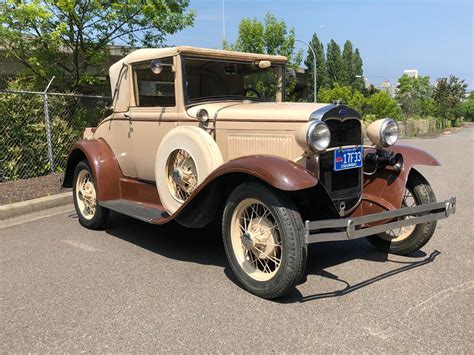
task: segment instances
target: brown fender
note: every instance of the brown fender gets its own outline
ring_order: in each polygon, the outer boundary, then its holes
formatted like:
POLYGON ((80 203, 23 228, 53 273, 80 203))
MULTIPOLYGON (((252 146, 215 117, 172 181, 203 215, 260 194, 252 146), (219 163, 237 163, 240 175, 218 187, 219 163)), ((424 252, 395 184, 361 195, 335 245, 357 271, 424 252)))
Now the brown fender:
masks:
POLYGON ((242 173, 256 177, 264 181, 275 188, 286 191, 297 191, 315 186, 318 182, 317 178, 306 169, 293 161, 275 156, 261 155, 253 155, 239 158, 226 162, 209 175, 203 184, 220 176, 232 173, 242 173))
POLYGON ((120 179, 123 175, 115 156, 108 144, 103 139, 95 139, 91 140, 81 140, 75 143, 70 152, 67 163, 63 187, 72 187, 74 171, 77 164, 82 160, 87 159, 92 170, 96 184, 96 191, 98 200, 111 200, 120 198, 120 179))
MULTIPOLYGON (((370 214, 390 210, 401 208, 402 201, 408 177, 414 166, 420 165, 431 166, 441 166, 440 162, 430 154, 418 148, 404 145, 398 145, 388 148, 395 153, 400 153, 403 157, 403 167, 399 173, 390 167, 377 171, 374 175, 369 176, 365 175, 364 180, 362 203, 353 213, 353 216, 370 214)), ((373 152, 375 150, 368 148, 365 153, 373 152)))
POLYGON ((246 176, 250 176, 261 180, 277 189, 292 192, 304 190, 316 186, 318 182, 317 178, 304 168, 293 161, 288 160, 277 156, 259 155, 238 158, 224 163, 211 173, 198 187, 183 205, 170 217, 156 222, 160 224, 172 219, 176 218, 179 223, 189 227, 200 227, 205 225, 213 219, 221 201, 222 195, 222 187, 232 187, 239 183, 246 176))

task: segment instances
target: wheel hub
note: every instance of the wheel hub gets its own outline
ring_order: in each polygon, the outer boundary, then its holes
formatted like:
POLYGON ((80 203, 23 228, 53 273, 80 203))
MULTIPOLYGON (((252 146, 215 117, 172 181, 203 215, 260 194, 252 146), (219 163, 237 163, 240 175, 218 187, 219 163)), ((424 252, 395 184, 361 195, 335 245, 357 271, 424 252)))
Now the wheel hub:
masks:
POLYGON ((187 151, 181 150, 175 150, 170 156, 168 163, 168 173, 170 190, 175 198, 182 202, 184 202, 189 197, 196 187, 198 182, 196 169, 194 161, 187 151))
POLYGON ((173 170, 172 174, 172 178, 175 183, 178 184, 182 184, 183 178, 183 173, 181 168, 176 168, 178 169, 173 170))
POLYGON ((244 247, 248 250, 253 250, 255 246, 254 239, 253 237, 252 239, 252 234, 248 231, 241 235, 241 239, 244 247))
POLYGON ((242 234, 241 237, 242 243, 245 248, 255 254, 259 259, 268 259, 275 255, 277 243, 272 232, 273 223, 265 217, 256 217, 250 221, 249 230, 242 234))

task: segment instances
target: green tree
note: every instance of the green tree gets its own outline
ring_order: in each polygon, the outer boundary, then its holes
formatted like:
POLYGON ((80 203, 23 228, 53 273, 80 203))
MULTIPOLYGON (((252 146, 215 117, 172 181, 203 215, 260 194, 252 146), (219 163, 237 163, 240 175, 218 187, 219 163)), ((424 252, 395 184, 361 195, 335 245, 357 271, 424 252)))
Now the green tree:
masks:
POLYGON ((363 94, 359 91, 355 90, 348 86, 342 86, 336 83, 333 88, 321 88, 319 95, 319 102, 331 103, 335 100, 342 100, 344 103, 360 112, 361 114, 365 114, 367 107, 367 100, 363 94))
MULTIPOLYGON (((328 78, 326 64, 325 54, 324 50, 324 46, 315 33, 312 38, 309 44, 314 50, 316 55, 316 67, 317 91, 324 87, 328 87, 328 78)), ((312 98, 314 82, 314 58, 312 52, 309 50, 307 56, 304 62, 307 68, 308 95, 309 98, 312 98)))
POLYGON ((410 77, 405 74, 398 80, 398 88, 397 99, 401 106, 402 112, 405 114, 406 118, 415 116, 422 117, 430 116, 432 114, 433 102, 431 97, 432 93, 432 89, 429 76, 421 76, 417 78, 410 77))
POLYGON ((335 82, 333 88, 321 88, 319 95, 319 102, 330 103, 336 100, 340 100, 347 105, 351 100, 353 95, 351 88, 348 86, 343 86, 335 82))
POLYGON ((331 86, 337 83, 342 83, 342 78, 343 62, 339 45, 333 40, 331 40, 327 47, 327 59, 326 63, 329 80, 331 86))
POLYGON ((243 18, 239 24, 238 38, 235 44, 227 44, 225 48, 244 52, 259 53, 266 54, 287 56, 289 65, 300 65, 302 57, 302 53, 295 50, 295 33, 294 28, 289 29, 283 20, 279 21, 273 14, 267 13, 263 23, 257 19, 243 18))
POLYGON ((400 108, 398 105, 397 101, 392 98, 386 91, 379 91, 370 96, 367 100, 367 110, 369 114, 374 115, 377 119, 382 118, 389 117, 395 119, 399 119, 400 115, 400 108))
POLYGON ((471 91, 469 97, 460 104, 458 112, 460 116, 464 117, 465 120, 470 121, 474 121, 474 91, 471 91))
POLYGON ((440 119, 440 124, 441 128, 447 127, 450 121, 451 125, 455 125, 460 106, 465 94, 467 84, 462 80, 452 75, 451 75, 449 79, 445 78, 440 79, 435 86, 432 97, 433 97, 435 104, 435 109, 437 114, 440 119))
POLYGON ((354 57, 353 48, 351 41, 347 40, 344 45, 343 49, 342 58, 342 66, 341 81, 342 85, 352 86, 354 81, 353 66, 353 61, 354 57))
MULTIPOLYGON (((257 19, 243 18, 239 24, 239 34, 235 44, 226 44, 225 48, 238 51, 275 55, 282 55, 288 58, 287 67, 296 70, 302 60, 302 51, 295 51, 295 32, 293 28, 289 29, 283 20, 279 21, 274 15, 267 13, 263 23, 257 19)), ((275 91, 276 80, 269 71, 267 80, 261 80, 254 85, 261 91, 271 93, 275 91)), ((294 99, 292 92, 296 84, 296 80, 288 77, 286 85, 288 99, 294 99)))
POLYGON ((365 115, 367 111, 367 99, 363 94, 363 93, 357 90, 354 90, 353 93, 352 98, 348 101, 348 105, 353 108, 355 109, 363 115, 365 115))
POLYGON ((244 18, 240 21, 239 26, 239 35, 235 45, 233 46, 227 44, 226 46, 228 49, 232 49, 237 50, 242 52, 257 53, 266 53, 265 43, 264 36, 264 24, 257 19, 244 18), (255 41, 249 40, 253 38, 256 39, 255 41))
POLYGON ((162 45, 167 34, 172 34, 193 24, 194 13, 187 10, 190 0, 112 0, 106 1, 92 0, 88 1, 70 0, 29 0, 23 1, 5 0, 0 3, 0 45, 5 48, 7 55, 19 61, 26 68, 22 73, 22 78, 36 88, 44 88, 51 76, 56 76, 53 86, 57 89, 83 91, 89 86, 99 83, 99 77, 104 76, 104 68, 109 56, 108 45, 116 43, 133 47, 137 46, 154 47, 162 45))
POLYGON ((363 62, 358 48, 356 48, 353 54, 352 63, 352 87, 356 90, 361 91, 363 92, 365 88, 363 78, 357 78, 357 76, 363 76, 363 62))

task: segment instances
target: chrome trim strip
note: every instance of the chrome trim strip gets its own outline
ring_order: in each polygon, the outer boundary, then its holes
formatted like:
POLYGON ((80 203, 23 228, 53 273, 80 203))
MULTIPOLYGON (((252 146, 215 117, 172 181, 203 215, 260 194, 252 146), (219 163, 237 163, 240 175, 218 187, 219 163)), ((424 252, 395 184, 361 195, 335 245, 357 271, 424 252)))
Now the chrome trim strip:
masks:
POLYGON ((348 240, 360 238, 379 233, 393 229, 416 224, 424 223, 449 217, 456 212, 456 198, 452 197, 444 201, 421 205, 413 207, 408 207, 390 211, 352 218, 346 218, 316 221, 305 221, 305 235, 307 244, 327 241, 348 240), (414 218, 398 220, 376 226, 363 228, 365 224, 398 218, 416 215, 414 218), (337 231, 323 232, 324 229, 335 229, 337 231))
POLYGON ((332 109, 336 107, 336 105, 332 104, 328 104, 328 105, 318 109, 310 114, 309 120, 318 120, 322 121, 322 117, 323 117, 325 113, 332 109))

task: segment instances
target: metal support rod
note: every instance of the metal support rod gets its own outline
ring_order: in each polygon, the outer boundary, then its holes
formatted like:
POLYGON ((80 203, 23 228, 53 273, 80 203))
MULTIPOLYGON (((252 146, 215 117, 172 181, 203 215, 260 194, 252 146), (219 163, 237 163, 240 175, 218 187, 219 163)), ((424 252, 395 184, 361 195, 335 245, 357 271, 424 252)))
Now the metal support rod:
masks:
POLYGON ((316 65, 317 67, 317 61, 316 54, 313 48, 307 42, 300 40, 295 39, 295 42, 299 42, 305 44, 311 51, 313 55, 314 60, 313 61, 313 78, 314 84, 313 82, 314 88, 313 86, 314 96, 314 101, 316 104, 317 100, 317 70, 316 65))
POLYGON ((47 142, 47 150, 48 158, 50 165, 51 172, 54 173, 55 169, 52 144, 51 129, 49 113, 48 97, 48 93, 47 92, 53 81, 55 77, 53 76, 49 82, 43 93, 44 97, 44 105, 45 123, 45 127, 47 142))

